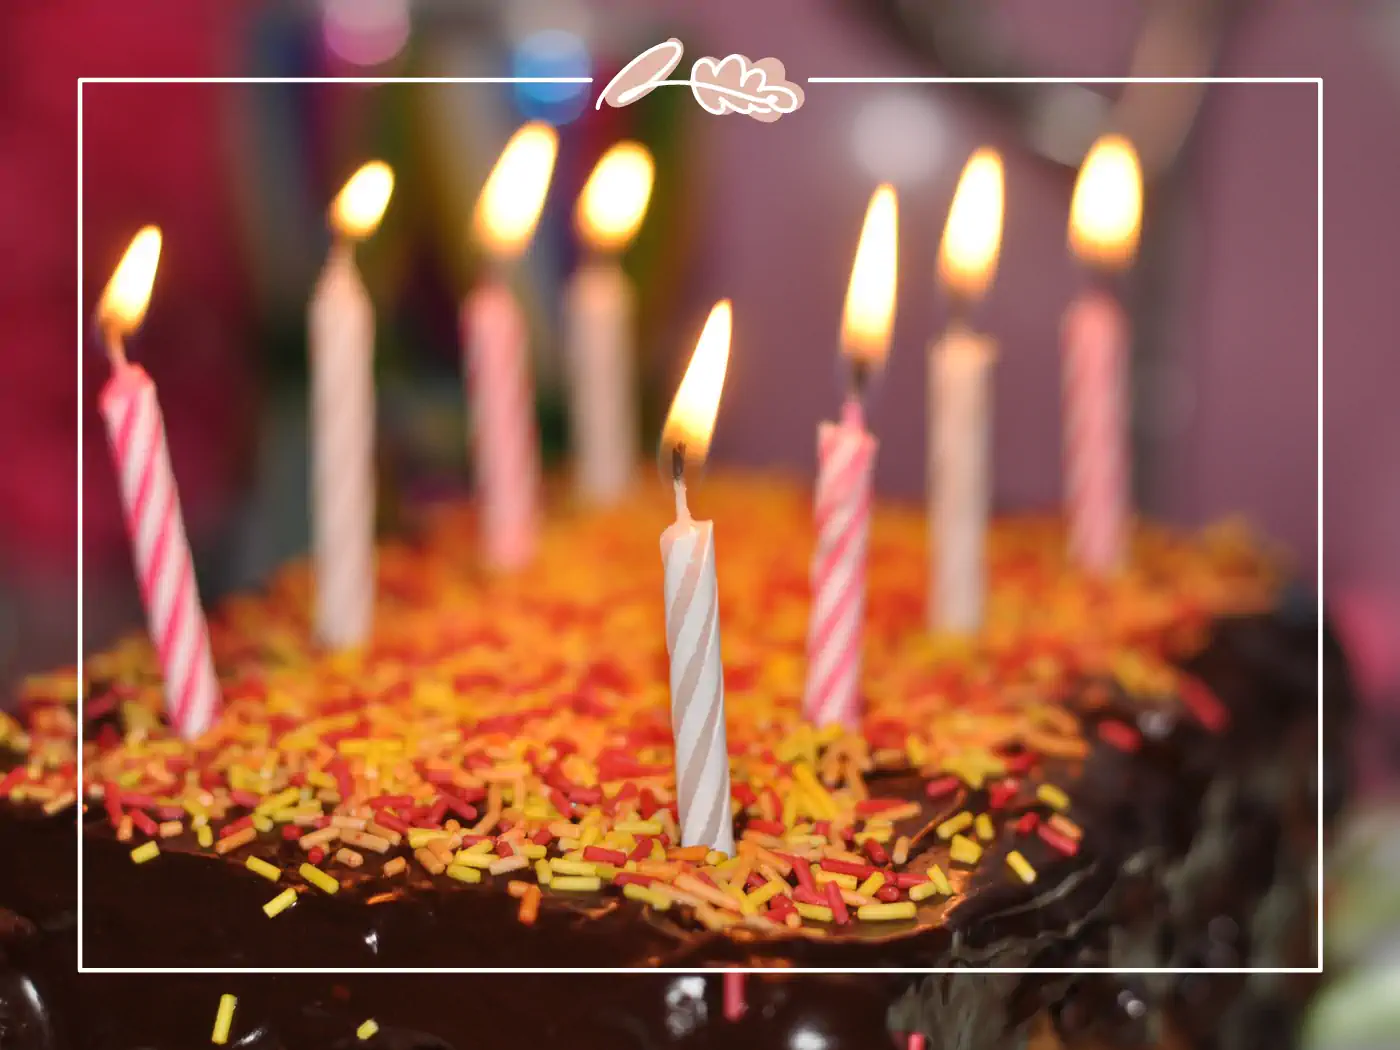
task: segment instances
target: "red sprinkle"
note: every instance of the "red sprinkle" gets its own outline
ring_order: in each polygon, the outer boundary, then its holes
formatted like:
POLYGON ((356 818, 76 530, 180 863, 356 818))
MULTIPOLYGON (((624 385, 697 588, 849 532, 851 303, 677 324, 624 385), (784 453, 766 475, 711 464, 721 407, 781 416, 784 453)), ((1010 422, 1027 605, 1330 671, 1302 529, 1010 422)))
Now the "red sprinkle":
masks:
POLYGON ((725 972, 723 986, 723 1011, 725 1020, 732 1022, 740 1019, 746 1011, 745 984, 745 974, 741 972, 725 972))
POLYGON ((1098 723, 1097 732, 1100 739, 1110 746, 1126 753, 1134 753, 1139 750, 1141 743, 1141 736, 1135 729, 1123 722, 1116 720, 1110 719, 1098 723))
POLYGON ((385 810, 379 808, 375 813, 374 822, 387 829, 392 830, 402 835, 406 835, 409 829, 407 824, 385 810))
POLYGON ((152 807, 156 805, 154 797, 146 794, 131 792, 123 792, 121 796, 121 800, 124 805, 128 807, 152 807))
POLYGON ((780 822, 754 818, 749 820, 747 828, 762 833, 780 837, 786 834, 787 828, 780 822))
POLYGON ((931 799, 937 799, 952 793, 956 790, 960 782, 957 776, 951 775, 946 775, 931 780, 926 784, 925 793, 931 799))
POLYGON ((999 810, 1005 807, 1020 791, 1020 781, 1014 778, 995 782, 988 787, 988 804, 990 809, 999 810))
POLYGON ((798 881, 799 887, 815 893, 815 883, 807 860, 799 857, 778 854, 792 864, 798 881))
MULTIPOLYGON (((231 801, 240 806, 247 808, 254 808, 259 804, 260 800, 257 795, 247 791, 239 789, 228 792, 231 801)), ((128 799, 128 804, 131 804, 128 799)))
POLYGON ((639 838, 631 853, 626 856, 628 860, 640 861, 650 856, 652 849, 652 838, 643 836, 639 838))
POLYGON ((302 829, 298 826, 294 824, 287 824, 282 827, 282 837, 288 841, 296 841, 303 833, 302 829))
POLYGON ((242 830, 253 826, 253 820, 251 815, 246 815, 238 819, 228 823, 221 827, 217 834, 217 838, 225 838, 242 830))
POLYGON ((908 1034, 905 1050, 925 1050, 926 1041, 923 1033, 918 1032, 914 1032, 908 1034))
POLYGON ((590 845, 584 849, 583 854, 585 861, 609 864, 615 867, 620 867, 624 865, 629 857, 623 852, 594 845, 590 845))
POLYGON ((900 891, 897 885, 886 884, 878 889, 875 893, 876 898, 884 902, 891 903, 895 902, 901 899, 903 895, 900 891))
POLYGON ((515 855, 515 851, 508 841, 501 839, 497 839, 495 845, 497 855, 502 858, 507 858, 515 855))
POLYGON ((1024 751, 1015 755, 1003 758, 1003 764, 1005 771, 1008 775, 1022 775, 1029 771, 1039 758, 1034 752, 1024 751))
POLYGON ((383 808, 400 808, 414 805, 413 796, 402 794, 397 795, 380 795, 366 800, 366 805, 377 810, 383 808))
POLYGON ((1178 691, 1182 701, 1205 728, 1214 733, 1219 733, 1228 725, 1229 719, 1228 711, 1210 688, 1198 679, 1187 675, 1179 676, 1178 691))
POLYGON ((906 889, 930 881, 929 877, 925 874, 916 872, 901 872, 893 874, 893 881, 896 886, 906 889))
POLYGON ((1046 824, 1042 823, 1036 828, 1038 836, 1054 849, 1067 857, 1074 857, 1077 853, 1080 846, 1077 842, 1046 824))
POLYGON ((833 881, 826 884, 826 901, 833 913, 835 921, 838 925, 844 925, 849 923, 850 917, 844 900, 841 895, 839 885, 833 881))
POLYGON ((430 809, 426 817, 426 822, 430 825, 436 827, 441 826, 445 820, 449 805, 448 800, 440 795, 434 804, 430 809))
POLYGON ((653 877, 641 873, 625 872, 620 872, 611 880, 616 884, 626 884, 630 883, 645 886, 649 885, 655 881, 653 877))
POLYGON ((827 899, 813 888, 798 886, 793 891, 792 898, 799 902, 819 906, 827 906, 827 899))
POLYGON ((783 921, 787 915, 796 911, 793 901, 786 894, 778 894, 770 900, 768 907, 770 912, 777 921, 783 921))
MULTIPOLYGON (((107 783, 104 790, 104 806, 109 820, 114 827, 119 825, 124 814, 119 800, 119 793, 115 784, 107 783)), ((0 781, 0 794, 5 793, 5 784, 0 781)))
POLYGON ((833 858, 825 858, 820 863, 820 867, 831 872, 852 875, 862 880, 869 877, 875 870, 873 865, 856 863, 833 858))
POLYGON ((1013 827, 1016 833, 1023 835, 1030 834, 1038 826, 1040 818, 1038 813, 1034 811, 1028 811, 1021 816, 1015 823, 1013 827))
POLYGON ((474 821, 477 817, 477 810, 460 798, 447 792, 439 792, 438 802, 443 804, 461 819, 467 821, 474 821))
POLYGON ((307 857, 308 862, 314 866, 319 865, 325 856, 325 850, 321 847, 317 846, 310 850, 307 857))
POLYGON ((157 835, 158 831, 158 826, 146 813, 138 809, 134 809, 129 812, 133 825, 149 837, 153 837, 157 835))
POLYGON ((27 776, 27 768, 23 765, 12 768, 0 781, 0 794, 8 795, 12 789, 20 784, 27 776))
POLYGON ((889 864, 889 857, 887 852, 881 844, 872 838, 866 838, 861 848, 874 864, 882 866, 889 864))

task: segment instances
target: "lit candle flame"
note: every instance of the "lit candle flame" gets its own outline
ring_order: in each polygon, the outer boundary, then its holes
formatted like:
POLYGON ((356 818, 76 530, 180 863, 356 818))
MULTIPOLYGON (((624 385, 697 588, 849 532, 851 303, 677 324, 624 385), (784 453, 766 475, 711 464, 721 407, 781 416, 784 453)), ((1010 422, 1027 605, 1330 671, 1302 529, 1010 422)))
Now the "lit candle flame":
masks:
POLYGON ((487 249, 499 259, 517 258, 525 249, 533 233, 548 189, 557 152, 557 135, 553 128, 541 122, 532 122, 523 126, 511 137, 487 179, 477 204, 475 222, 477 234, 487 249))
POLYGON ((1072 251, 1083 262, 1116 269, 1124 268, 1133 260, 1138 243, 1142 209, 1142 175, 1136 151, 1128 139, 1109 134, 1097 141, 1089 151, 1080 169, 1072 200, 1069 238, 1072 251))
POLYGON ((651 155, 641 144, 623 141, 611 147, 598 162, 585 185, 578 202, 576 220, 581 235, 597 250, 615 252, 625 247, 635 234, 645 214, 653 185, 654 167, 651 155))
POLYGON ((867 209, 853 265, 844 308, 842 328, 842 350, 853 359, 867 365, 879 365, 887 355, 894 315, 897 278, 897 199, 893 187, 882 183, 873 194, 867 209))
POLYGON ((115 270, 100 299, 97 312, 100 325, 110 338, 119 339, 134 332, 143 320, 150 297, 161 251, 162 237, 160 230, 154 226, 146 226, 136 234, 115 270))
POLYGON ((939 273, 941 278, 955 294, 970 300, 980 299, 994 276, 999 255, 1004 213, 1004 178, 1001 158, 993 149, 977 149, 966 164, 953 199, 940 248, 939 273))
POLYGON ((394 187, 393 170, 384 162, 376 160, 365 164, 350 178, 335 199, 331 209, 331 223, 336 232, 355 241, 374 233, 383 215, 394 187))
POLYGON ((700 336, 690 363, 678 388, 668 414, 662 436, 662 453, 668 455, 679 446, 683 446, 686 463, 697 465, 702 464, 707 454, 716 419, 729 355, 732 327, 732 308, 729 300, 720 300, 712 309, 700 336))

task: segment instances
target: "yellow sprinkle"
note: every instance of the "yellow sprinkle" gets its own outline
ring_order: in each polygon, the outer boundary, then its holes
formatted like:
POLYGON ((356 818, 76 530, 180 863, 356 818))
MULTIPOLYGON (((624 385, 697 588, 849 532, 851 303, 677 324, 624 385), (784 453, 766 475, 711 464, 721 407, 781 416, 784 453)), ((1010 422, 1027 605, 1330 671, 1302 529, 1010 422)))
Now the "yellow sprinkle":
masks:
POLYGON ((490 838, 485 838, 465 848, 460 852, 470 854, 481 854, 490 853, 493 849, 494 843, 490 838))
POLYGON ((303 878, 327 894, 335 894, 341 886, 337 880, 320 869, 309 863, 303 863, 298 870, 303 878))
POLYGON ((289 907, 297 900, 297 894, 294 888, 288 888, 264 904, 263 909, 266 915, 271 918, 276 916, 289 907))
MULTIPOLYGON (((409 847, 415 850, 426 847, 430 842, 450 837, 450 833, 440 830, 411 828, 408 833, 409 847)), ((304 836, 301 841, 304 849, 307 836, 304 836)), ((487 842, 487 849, 491 848, 489 840, 482 840, 487 842)))
POLYGON ((919 883, 910 888, 908 892, 911 900, 916 901, 921 901, 931 896, 939 891, 938 887, 931 880, 925 882, 919 883))
POLYGON ((160 854, 159 844, 153 840, 144 843, 131 851, 131 858, 135 864, 142 864, 153 859, 160 854))
POLYGON ((377 1023, 374 1019, 368 1019, 361 1024, 356 1030, 357 1038, 363 1041, 371 1038, 379 1031, 379 1027, 377 1023))
POLYGON ((926 872, 934 886, 936 886, 939 893, 945 895, 951 895, 953 891, 948 879, 946 875, 938 864, 933 864, 926 872))
POLYGON ((859 881, 856 876, 846 873, 830 872, 823 869, 819 869, 813 872, 814 881, 819 885, 834 883, 847 889, 856 890, 859 881))
POLYGON ((221 1045, 226 1044, 230 1032, 237 1001, 236 995, 228 994, 222 994, 217 1012, 211 1039, 214 1044, 221 1045))
POLYGON ((536 843, 527 843, 521 846, 516 847, 517 853, 531 860, 538 860, 547 856, 547 847, 536 843))
POLYGON ((462 850, 457 852, 453 858, 453 864, 460 866, 482 869, 488 868, 501 858, 491 854, 475 853, 466 850, 462 850))
POLYGON ((864 896, 874 896, 877 891, 885 884, 886 880, 884 875, 881 871, 876 871, 869 876, 855 891, 864 896))
POLYGON ((1007 864, 1024 883, 1030 884, 1036 880, 1037 874, 1035 870, 1019 851, 1012 850, 1007 856, 1007 864))
POLYGON ((705 863, 711 866, 718 866, 724 863, 728 859, 728 855, 721 851, 714 850, 710 850, 706 856, 705 863))
POLYGON ((950 845, 950 857, 953 861, 969 865, 975 865, 982 855, 982 847, 974 841, 961 835, 954 835, 950 845))
POLYGON ((257 832, 264 833, 271 831, 274 825, 272 820, 267 816, 259 814, 254 814, 252 823, 257 832))
POLYGON ((755 915, 763 904, 784 891, 786 885, 770 880, 761 887, 745 895, 741 900, 741 910, 744 914, 755 915))
POLYGON ((968 827, 973 823, 973 817, 971 813, 965 810, 946 820, 937 826, 936 833, 940 839, 947 840, 968 827))
POLYGON ((599 868, 595 862, 579 861, 556 858, 550 862, 553 872, 560 875, 573 876, 596 876, 599 868))
POLYGON ((623 895, 629 899, 636 900, 645 903, 651 903, 652 896, 649 888, 635 883, 627 883, 623 885, 623 895))
POLYGON ((633 820, 629 821, 619 821, 614 826, 615 830, 638 835, 656 836, 661 834, 662 830, 660 823, 653 820, 633 820))
POLYGON ((553 874, 549 861, 541 859, 536 861, 535 868, 538 883, 543 886, 548 886, 552 882, 553 874))
POLYGON ((601 887, 601 880, 598 876, 576 875, 555 875, 550 884, 550 888, 556 890, 585 891, 598 891, 601 887))
POLYGON ((251 856, 245 860, 245 866, 251 871, 270 881, 276 882, 281 874, 281 870, 268 862, 257 857, 251 856))
POLYGON ((1037 797, 1043 802, 1057 810, 1065 810, 1069 805, 1069 799, 1065 792, 1056 785, 1044 783, 1037 788, 1037 797))
POLYGON ((445 874, 458 881, 473 883, 479 883, 482 877, 481 872, 477 867, 463 865, 454 863, 445 869, 445 874))
POLYGON ((985 813, 981 813, 976 818, 974 823, 977 836, 983 841, 990 841, 994 837, 995 831, 990 816, 985 813))
POLYGON ((834 921, 834 916, 832 911, 829 907, 813 905, 799 902, 795 906, 798 913, 804 918, 819 922, 830 923, 834 921))
POLYGON ((210 848, 213 843, 213 833, 209 825, 205 824, 197 828, 196 833, 197 842, 203 848, 210 848))
POLYGON ((888 903, 870 904, 859 907, 856 915, 863 921, 886 921, 913 918, 917 912, 913 900, 888 903))

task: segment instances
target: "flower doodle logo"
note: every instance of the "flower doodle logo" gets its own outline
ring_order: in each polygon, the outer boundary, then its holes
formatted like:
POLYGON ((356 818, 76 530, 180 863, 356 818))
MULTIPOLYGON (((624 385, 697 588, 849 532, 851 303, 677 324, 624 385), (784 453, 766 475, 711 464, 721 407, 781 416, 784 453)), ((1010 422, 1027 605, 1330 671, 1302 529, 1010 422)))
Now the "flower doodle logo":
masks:
POLYGON ((669 86, 689 86, 696 100, 705 110, 714 115, 743 114, 764 122, 772 122, 802 107, 805 95, 800 87, 788 81, 782 62, 774 58, 765 58, 753 63, 743 55, 732 54, 721 60, 705 56, 694 61, 688 80, 666 80, 680 63, 685 49, 679 40, 672 38, 653 46, 636 57, 618 72, 599 96, 595 108, 600 110, 604 103, 619 108, 632 104, 658 87, 669 86))

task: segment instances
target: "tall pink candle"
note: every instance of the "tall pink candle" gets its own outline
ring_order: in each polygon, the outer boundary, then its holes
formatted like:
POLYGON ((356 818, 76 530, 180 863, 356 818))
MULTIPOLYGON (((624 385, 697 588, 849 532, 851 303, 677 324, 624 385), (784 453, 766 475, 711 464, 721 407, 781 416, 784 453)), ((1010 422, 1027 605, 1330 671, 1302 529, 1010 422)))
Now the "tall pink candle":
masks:
MULTIPOLYGON (((1130 513, 1129 390, 1128 378, 1130 333, 1122 307, 1108 292, 1092 287, 1070 306, 1063 321, 1063 411, 1066 508, 1070 559, 1093 575, 1108 575, 1123 566, 1128 556, 1130 513)), ((1136 153, 1128 140, 1110 134, 1093 145, 1083 162, 1072 200, 1069 237, 1074 256, 1102 279, 1128 267, 1136 250, 1142 207, 1141 173, 1136 153)))
POLYGON ((209 729, 222 703, 213 665, 207 626, 200 601, 155 386, 144 370, 127 362, 121 340, 139 324, 147 302, 159 254, 160 234, 153 226, 139 232, 104 293, 99 312, 114 372, 98 398, 117 472, 137 577, 146 611, 148 631, 162 668, 167 717, 178 733, 188 740, 209 729))
POLYGON ((534 554, 538 537, 540 467, 532 381, 529 374, 528 347, 524 320, 510 290, 502 282, 492 281, 474 290, 463 304, 462 319, 468 393, 471 406, 484 555, 489 565, 506 570, 524 566, 534 554))
POLYGON ((807 679, 803 707, 807 718, 821 726, 835 722, 855 729, 860 719, 859 687, 862 631, 866 586, 866 563, 871 507, 871 482, 878 443, 866 430, 858 402, 852 399, 846 402, 840 423, 823 422, 819 428, 818 473, 815 497, 817 539, 811 571, 813 594, 809 628, 807 679))
POLYGON ((867 432, 860 401, 869 371, 886 358, 893 321, 897 271, 897 200, 892 186, 880 185, 870 199, 858 244, 843 312, 842 349, 852 369, 852 386, 838 423, 823 422, 818 429, 818 473, 813 510, 817 535, 811 569, 812 599, 807 646, 807 671, 803 702, 804 716, 819 725, 838 724, 855 730, 861 719, 860 684, 872 478, 878 442, 867 432))
POLYGON ((494 262, 498 274, 471 292, 462 304, 461 319, 464 373, 471 413, 484 561, 495 569, 520 569, 534 556, 539 524, 539 442, 534 417, 534 391, 530 371, 528 331, 519 306, 499 271, 524 252, 533 234, 547 192, 557 151, 557 135, 551 126, 534 121, 521 127, 508 141, 481 191, 474 217, 476 235, 494 262))

